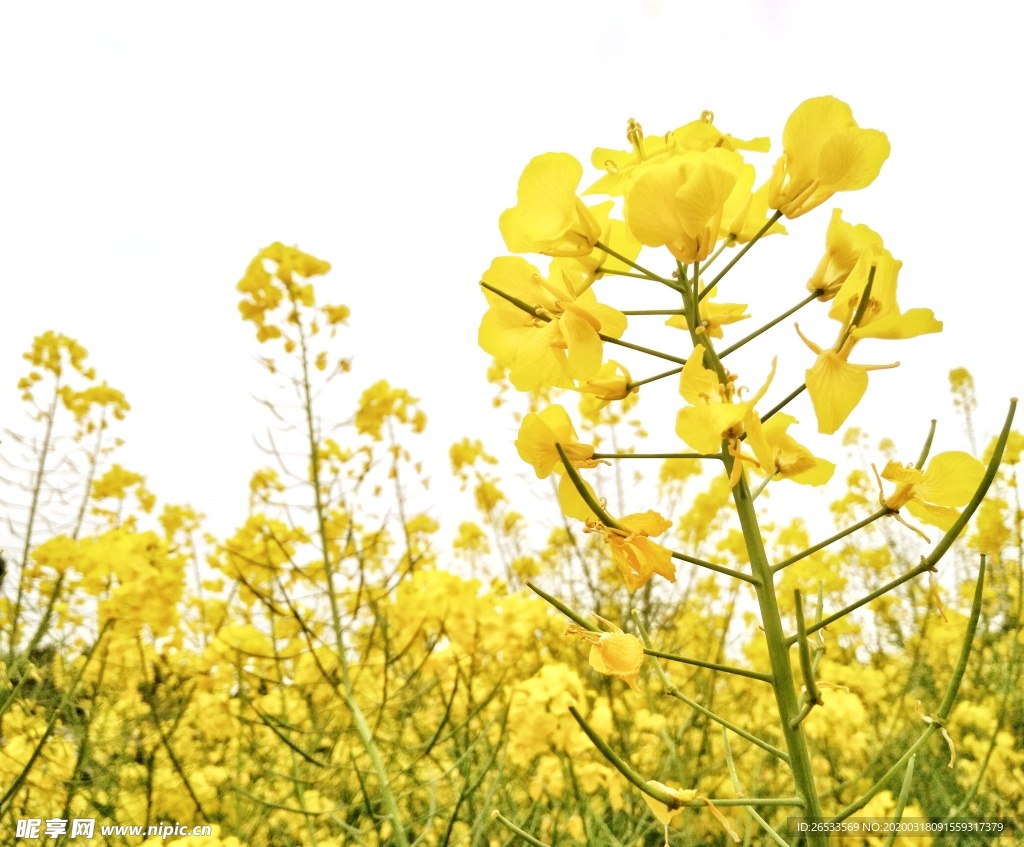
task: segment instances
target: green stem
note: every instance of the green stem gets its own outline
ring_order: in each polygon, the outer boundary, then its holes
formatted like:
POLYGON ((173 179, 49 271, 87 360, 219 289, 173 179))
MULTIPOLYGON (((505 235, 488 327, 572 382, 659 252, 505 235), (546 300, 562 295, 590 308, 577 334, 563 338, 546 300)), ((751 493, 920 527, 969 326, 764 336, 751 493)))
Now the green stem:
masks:
POLYGON ((675 309, 651 309, 647 310, 622 310, 622 314, 629 316, 675 316, 684 314, 683 310, 675 309))
POLYGON ((531 590, 568 617, 582 628, 592 632, 600 632, 601 630, 595 625, 590 623, 577 613, 561 601, 541 589, 532 582, 527 581, 526 586, 531 590))
MULTIPOLYGON (((958 518, 938 543, 929 556, 923 557, 919 565, 866 596, 807 628, 809 634, 825 627, 864 605, 924 572, 932 570, 962 532, 973 515, 980 505, 997 473, 1010 432, 1018 398, 1011 398, 1009 410, 1002 429, 996 443, 986 471, 975 493, 958 518)), ((794 636, 786 640, 790 645, 796 640, 794 636)))
POLYGON ((759 584, 756 575, 751 575, 723 566, 718 565, 702 560, 698 559, 676 551, 671 551, 672 558, 702 567, 720 574, 754 585, 759 584))
POLYGON ((628 531, 612 518, 596 499, 593 494, 583 481, 576 468, 572 465, 560 443, 555 442, 555 447, 560 457, 564 469, 575 487, 587 505, 604 526, 628 533, 628 531))
POLYGON ((791 308, 734 344, 719 352, 719 356, 723 358, 758 337, 762 334, 790 316, 814 300, 824 292, 821 288, 817 290, 791 308))
POLYGON ((676 375, 681 373, 683 367, 677 367, 653 376, 640 380, 632 381, 627 384, 627 390, 629 391, 640 386, 654 382, 661 379, 676 375))
POLYGON ((721 280, 731 269, 745 254, 782 216, 781 211, 776 211, 774 214, 763 226, 747 244, 745 244, 720 273, 714 278, 712 282, 701 291, 697 300, 703 299, 721 280))
MULTIPOLYGON (((909 797, 910 789, 912 783, 916 756, 911 756, 908 761, 905 775, 892 820, 895 824, 901 821, 909 797)), ((893 827, 882 847, 892 847, 897 836, 897 828, 893 827)))
POLYGON ((806 383, 800 386, 792 392, 778 404, 761 417, 761 422, 764 423, 784 408, 804 391, 806 390, 806 383))
POLYGON ((674 280, 668 280, 648 270, 605 245, 601 241, 596 241, 594 247, 610 255, 644 275, 647 279, 665 284, 673 288, 677 288, 674 280))
MULTIPOLYGON (((684 365, 686 360, 649 348, 624 341, 602 333, 598 333, 598 337, 603 341, 609 343, 679 364, 684 365)), ((553 319, 549 316, 539 312, 537 307, 529 304, 522 300, 504 292, 485 282, 480 281, 480 286, 505 300, 535 318, 548 322, 553 319)))
POLYGON ((306 433, 310 459, 310 481, 313 488, 315 512, 318 528, 318 539, 323 559, 328 599, 345 702, 350 713, 355 730, 376 774, 381 800, 392 825, 394 843, 399 847, 408 847, 408 839, 387 771, 372 732, 357 701, 349 667, 348 653, 337 595, 334 585, 334 567, 327 530, 327 516, 320 479, 319 444, 313 409, 313 393, 309 375, 309 355, 304 328, 300 326, 299 334, 302 376, 303 403, 306 421, 306 433))
POLYGON ((691 452, 689 453, 594 453, 592 458, 597 459, 710 459, 721 460, 720 454, 707 454, 691 452))
MULTIPOLYGON (((941 722, 948 717, 967 666, 981 612, 986 564, 986 557, 982 553, 971 611, 960 653, 945 694, 936 715, 941 722)), ((839 812, 832 820, 841 821, 863 808, 877 793, 885 788, 939 727, 938 723, 930 722, 918 738, 880 779, 859 798, 839 812)))
POLYGON ((821 696, 815 680, 811 657, 811 652, 806 629, 806 622, 804 617, 802 596, 799 590, 794 591, 798 650, 802 674, 806 691, 806 702, 807 714, 813 706, 822 704, 821 696))
POLYGON ((657 787, 650 784, 614 751, 596 732, 587 722, 579 712, 574 705, 569 705, 568 710, 581 728, 595 746, 615 769, 619 771, 626 779, 643 792, 654 799, 667 805, 670 809, 679 808, 682 804, 677 798, 657 787))
POLYGON ((727 248, 732 246, 736 240, 736 236, 732 233, 728 238, 724 239, 717 249, 710 255, 705 263, 699 267, 699 273, 705 273, 711 265, 727 248))
POLYGON ((534 847, 551 847, 544 842, 534 837, 508 819, 495 809, 491 814, 493 819, 497 821, 503 826, 516 835, 534 847))
POLYGON ((646 649, 645 653, 665 660, 704 668, 735 675, 771 684, 773 683, 773 679, 770 675, 758 672, 702 660, 695 659, 651 649, 646 649))
MULTIPOLYGON (((733 490, 733 498, 740 521, 752 571, 761 582, 755 587, 774 681, 774 690, 781 726, 789 756, 789 765, 795 782, 798 795, 802 798, 806 816, 817 819, 822 816, 820 801, 815 785, 807 739, 797 721, 800 711, 796 686, 789 655, 789 646, 785 636, 769 563, 745 476, 741 475, 733 490)), ((810 834, 807 847, 828 847, 828 835, 810 834)), ((727 471, 731 471, 732 457, 727 457, 727 471)))
POLYGON ((829 538, 810 547, 782 561, 771 568, 773 574, 834 543, 881 518, 892 513, 888 508, 882 508, 858 523, 844 529, 829 538))

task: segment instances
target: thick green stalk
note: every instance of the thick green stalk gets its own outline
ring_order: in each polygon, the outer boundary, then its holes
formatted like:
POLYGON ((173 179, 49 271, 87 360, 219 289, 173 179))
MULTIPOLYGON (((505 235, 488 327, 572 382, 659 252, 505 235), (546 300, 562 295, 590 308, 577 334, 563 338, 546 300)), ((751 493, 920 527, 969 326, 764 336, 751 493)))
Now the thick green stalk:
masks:
MULTIPOLYGON (((807 740, 797 720, 800 713, 797 689, 769 562, 766 554, 753 503, 745 477, 741 477, 733 490, 734 501, 740 521, 753 574, 760 581, 755 586, 774 681, 774 690, 779 716, 797 792, 804 804, 803 815, 808 818, 822 818, 822 811, 820 801, 815 785, 807 740)), ((808 835, 807 847, 828 847, 828 835, 812 833, 808 835)), ((732 465, 731 456, 726 465, 732 465)))

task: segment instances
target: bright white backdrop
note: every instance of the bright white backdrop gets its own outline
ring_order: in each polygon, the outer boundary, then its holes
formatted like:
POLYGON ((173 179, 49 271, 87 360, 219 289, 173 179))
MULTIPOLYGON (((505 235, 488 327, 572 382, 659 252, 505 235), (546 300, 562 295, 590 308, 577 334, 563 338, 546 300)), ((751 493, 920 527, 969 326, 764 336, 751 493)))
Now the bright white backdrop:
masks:
MULTIPOLYGON (((962 446, 945 389, 948 369, 967 365, 977 376, 983 428, 1000 424, 1008 396, 1021 393, 1021 274, 1016 252, 1022 180, 1019 156, 1021 56, 1011 4, 981 0, 972 3, 688 2, 437 2, 54 3, 6 4, 0 12, 0 235, 4 260, 0 299, 0 425, 23 429, 14 385, 32 336, 50 327, 80 339, 100 373, 133 403, 120 461, 145 475, 162 500, 193 502, 222 534, 243 517, 248 473, 264 461, 251 442, 267 423, 251 396, 262 391, 251 330, 237 319, 235 283, 255 251, 276 239, 296 245, 335 264, 321 296, 352 306, 351 331, 342 334, 338 352, 356 356, 344 403, 381 376, 421 397, 431 422, 423 449, 437 509, 455 491, 447 476, 447 446, 463 434, 506 443, 514 434, 506 414, 493 412, 475 332, 484 306, 476 283, 493 256, 503 252, 496 216, 515 201, 516 180, 529 157, 547 150, 566 150, 586 162, 593 146, 624 146, 625 119, 635 116, 651 134, 666 131, 713 109, 718 127, 737 136, 771 135, 777 154, 785 116, 806 97, 831 93, 851 103, 860 125, 886 130, 894 151, 874 187, 836 200, 849 220, 872 225, 903 264, 900 305, 932 307, 947 326, 942 335, 865 351, 858 361, 904 360, 899 371, 872 375, 872 389, 849 423, 892 434, 912 459, 931 416, 948 420, 942 446, 962 446)), ((757 276, 723 292, 724 300, 789 304, 798 299, 822 249, 829 206, 792 224, 789 243, 765 248, 757 276)), ((796 345, 780 365, 780 385, 797 385, 808 357, 796 345)))

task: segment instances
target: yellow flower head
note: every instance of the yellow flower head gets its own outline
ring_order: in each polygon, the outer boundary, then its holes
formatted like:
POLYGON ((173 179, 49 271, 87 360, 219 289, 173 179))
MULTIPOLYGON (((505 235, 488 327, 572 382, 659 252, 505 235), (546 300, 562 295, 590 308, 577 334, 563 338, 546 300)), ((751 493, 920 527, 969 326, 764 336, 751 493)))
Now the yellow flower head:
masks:
POLYGON ((763 424, 755 411, 751 410, 745 420, 747 443, 753 451, 761 471, 767 475, 788 479, 797 483, 817 486, 828 482, 835 470, 835 464, 814 456, 810 451, 786 433, 789 426, 797 422, 792 416, 779 411, 763 424))
POLYGON ((826 250, 807 285, 809 291, 823 291, 818 300, 826 301, 835 297, 839 290, 863 255, 871 256, 884 250, 882 237, 863 224, 851 225, 842 220, 842 211, 834 208, 826 236, 826 250))
POLYGON ((590 524, 590 530, 600 532, 611 551, 613 560, 625 579, 628 588, 631 592, 646 584, 655 573, 675 583, 675 567, 669 550, 650 540, 650 536, 662 535, 672 523, 656 512, 650 510, 644 513, 630 515, 616 521, 622 529, 608 527, 597 523, 590 524))
MULTIPOLYGON (((897 485, 895 491, 887 497, 880 493, 880 504, 896 512, 905 507, 913 515, 920 520, 945 530, 949 529, 960 515, 959 508, 966 504, 974 494, 984 474, 984 466, 976 459, 963 451, 951 451, 934 455, 923 472, 911 466, 905 467, 894 461, 887 462, 880 477, 897 485)), ((878 479, 879 488, 882 489, 881 479, 878 479)))
POLYGON ((484 283, 534 308, 534 316, 485 287, 485 294, 490 306, 481 323, 478 336, 481 347, 510 369, 509 379, 518 390, 535 391, 544 387, 574 388, 575 380, 587 380, 598 372, 603 358, 602 334, 618 338, 626 328, 626 319, 619 311, 598 302, 581 269, 562 260, 552 261, 549 279, 543 278, 537 268, 519 257, 498 257, 483 276, 484 283))
POLYGON ((515 253, 534 252, 552 256, 583 256, 590 253, 601 234, 600 226, 589 209, 585 206, 576 193, 583 171, 582 166, 573 156, 563 153, 546 153, 531 160, 520 178, 517 195, 519 203, 500 215, 499 227, 508 249, 515 253))
POLYGON ((625 219, 634 236, 643 244, 654 247, 666 246, 679 262, 690 263, 706 259, 721 235, 724 208, 744 170, 753 170, 736 151, 714 148, 702 153, 688 152, 659 165, 644 169, 633 183, 626 196, 625 219))
MULTIPOLYGON (((612 360, 603 364, 596 374, 591 378, 580 382, 576 389, 582 394, 587 395, 585 399, 590 401, 586 406, 585 412, 592 412, 604 407, 609 402, 622 400, 639 390, 636 385, 631 385, 631 377, 629 371, 618 362, 612 360)), ((585 407, 581 402, 581 410, 585 407)))
POLYGON ((769 185, 769 205, 790 219, 810 211, 837 192, 864 188, 876 178, 890 151, 890 145, 885 134, 877 130, 859 128, 847 104, 830 96, 809 99, 798 106, 787 121, 783 135, 783 154, 776 163, 769 185))
POLYGON ((598 465, 598 461, 593 459, 594 449, 592 445, 580 443, 569 415, 561 405, 552 405, 537 413, 527 414, 523 419, 515 445, 522 459, 532 465, 538 478, 547 478, 554 469, 562 473, 562 462, 555 444, 560 445, 574 468, 591 468, 598 465))
POLYGON ((623 633, 621 629, 605 619, 595 615, 599 622, 611 631, 605 632, 593 632, 574 624, 569 624, 565 633, 578 636, 592 645, 589 660, 591 667, 599 673, 623 680, 634 690, 638 691, 637 680, 645 656, 643 645, 636 636, 623 633))
MULTIPOLYGON (((713 300, 717 287, 699 302, 699 313, 702 326, 709 337, 716 338, 723 338, 722 326, 736 322, 751 317, 746 312, 747 304, 720 303, 713 300)), ((666 325, 685 330, 689 329, 687 320, 685 315, 676 315, 671 317, 666 321, 666 325)))
POLYGON ((806 383, 819 424, 819 431, 826 434, 833 433, 842 425, 867 391, 868 371, 897 367, 898 363, 881 365, 864 365, 849 363, 848 358, 861 338, 904 339, 941 331, 942 325, 929 309, 917 308, 901 312, 896 301, 897 279, 901 264, 885 249, 863 252, 836 293, 828 315, 841 324, 835 345, 826 351, 797 331, 807 345, 819 357, 806 374, 806 383), (862 304, 869 280, 871 285, 867 300, 862 304))
POLYGON ((628 123, 626 135, 632 147, 625 151, 607 148, 596 148, 592 155, 592 164, 596 170, 603 170, 607 173, 583 193, 587 194, 604 194, 612 196, 625 196, 633 181, 647 166, 664 162, 687 151, 700 152, 714 148, 767 152, 770 145, 769 139, 761 137, 745 141, 723 133, 713 126, 713 113, 705 112, 700 118, 663 135, 645 137, 639 123, 631 118, 628 123))
POLYGON ((703 453, 718 452, 721 448, 722 441, 742 435, 741 421, 767 391, 775 372, 775 361, 765 383, 749 401, 735 402, 733 382, 722 386, 715 371, 703 367, 704 346, 697 345, 683 368, 680 381, 680 392, 689 405, 680 410, 677 417, 676 433, 693 449, 703 453))

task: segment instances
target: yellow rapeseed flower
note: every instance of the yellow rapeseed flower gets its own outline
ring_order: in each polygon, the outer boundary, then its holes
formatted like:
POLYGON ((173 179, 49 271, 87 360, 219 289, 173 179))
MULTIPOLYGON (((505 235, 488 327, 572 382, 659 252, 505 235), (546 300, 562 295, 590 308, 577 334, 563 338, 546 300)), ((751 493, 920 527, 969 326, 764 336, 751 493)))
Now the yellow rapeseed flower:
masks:
POLYGON ((517 190, 518 204, 500 215, 499 227, 508 249, 513 253, 534 252, 552 256, 583 256, 590 253, 601 233, 598 221, 576 194, 583 171, 582 165, 571 155, 564 153, 546 153, 531 160, 521 176, 517 190))
POLYGON ((602 632, 594 632, 572 623, 567 626, 566 634, 578 636, 592 645, 589 657, 589 662, 592 668, 599 673, 617 678, 627 683, 633 690, 638 691, 637 680, 645 657, 643 645, 637 637, 623 632, 620 628, 600 616, 595 615, 599 622, 610 631, 602 632))
POLYGON ((949 529, 960 515, 959 507, 967 503, 974 494, 984 474, 984 466, 976 459, 963 451, 950 451, 934 455, 923 472, 911 466, 904 467, 895 461, 888 461, 878 480, 881 505, 896 512, 905 507, 913 515, 920 520, 945 530, 949 529), (896 483, 896 490, 888 498, 884 495, 881 479, 896 483))
POLYGON ((675 569, 670 550, 650 540, 650 536, 662 535, 673 523, 656 512, 650 511, 634 514, 616 520, 621 528, 610 528, 598 522, 591 522, 588 526, 589 531, 600 532, 610 549, 613 560, 625 579, 628 589, 632 592, 646 584, 655 573, 662 576, 671 582, 675 582, 675 569))
POLYGON ((769 205, 789 218, 794 218, 813 209, 837 192, 864 188, 876 178, 890 151, 888 139, 882 131, 858 127, 849 105, 833 97, 826 96, 809 99, 800 104, 787 121, 783 134, 783 154, 777 161, 770 181, 769 205))

